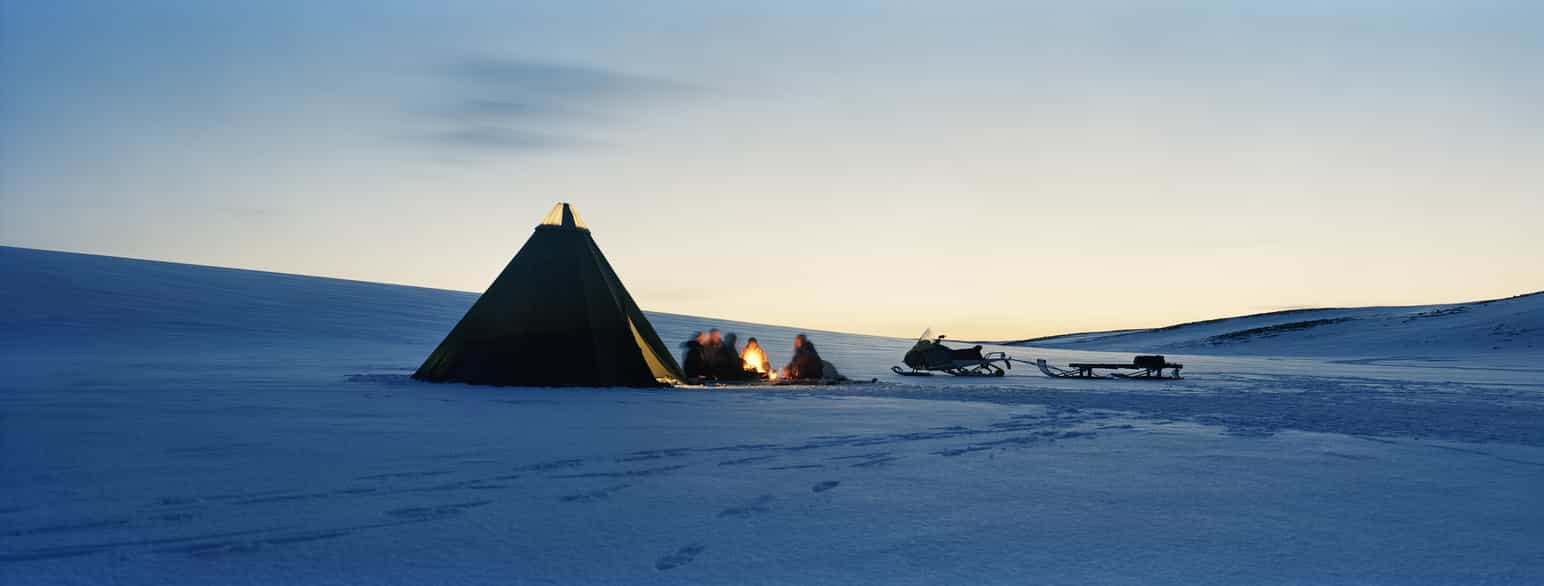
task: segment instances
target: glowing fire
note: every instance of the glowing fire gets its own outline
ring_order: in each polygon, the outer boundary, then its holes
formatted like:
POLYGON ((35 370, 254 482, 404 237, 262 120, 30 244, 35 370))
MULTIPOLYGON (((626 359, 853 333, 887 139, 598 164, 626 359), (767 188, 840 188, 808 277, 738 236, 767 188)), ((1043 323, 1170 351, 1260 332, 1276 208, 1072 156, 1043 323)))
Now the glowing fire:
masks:
POLYGON ((759 373, 766 373, 765 363, 767 362, 765 354, 759 347, 747 347, 742 354, 745 370, 754 370, 759 373))
POLYGON ((768 380, 773 381, 777 380, 779 376, 775 370, 768 372, 768 380))

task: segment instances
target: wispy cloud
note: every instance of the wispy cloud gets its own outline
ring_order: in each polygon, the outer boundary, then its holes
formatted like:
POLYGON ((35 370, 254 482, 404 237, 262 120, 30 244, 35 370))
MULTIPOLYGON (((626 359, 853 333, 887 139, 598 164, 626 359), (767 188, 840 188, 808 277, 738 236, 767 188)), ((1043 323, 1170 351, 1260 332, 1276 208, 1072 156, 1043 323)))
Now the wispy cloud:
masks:
POLYGON ((533 151, 594 146, 601 143, 585 135, 601 125, 623 121, 633 109, 654 103, 689 97, 701 92, 694 86, 675 81, 585 66, 485 57, 462 59, 440 65, 433 70, 441 94, 433 97, 430 107, 419 112, 430 128, 417 136, 433 144, 470 151, 493 152, 533 151))
POLYGON ((592 141, 579 138, 495 125, 468 125, 452 128, 426 135, 425 138, 444 145, 474 149, 505 150, 532 150, 566 148, 593 145, 592 141))
POLYGON ((691 87, 677 82, 588 67, 526 61, 483 58, 462 60, 444 67, 442 71, 446 76, 488 88, 501 88, 509 95, 529 97, 533 99, 554 98, 577 100, 597 100, 621 98, 655 97, 681 94, 692 91, 691 87))

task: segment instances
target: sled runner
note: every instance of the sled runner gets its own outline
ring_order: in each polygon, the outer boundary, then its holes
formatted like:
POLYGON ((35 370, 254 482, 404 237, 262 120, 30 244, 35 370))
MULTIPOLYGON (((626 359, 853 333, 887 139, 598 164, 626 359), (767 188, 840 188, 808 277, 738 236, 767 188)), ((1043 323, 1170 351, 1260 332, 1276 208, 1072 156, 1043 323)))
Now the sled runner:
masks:
POLYGON ((1003 352, 991 352, 983 354, 981 345, 963 349, 953 349, 943 345, 944 335, 933 337, 931 329, 924 332, 917 342, 905 355, 903 361, 906 367, 892 366, 892 372, 904 376, 930 376, 937 372, 958 376, 1004 376, 1006 369, 1011 369, 1011 359, 1003 352))
POLYGON ((1067 369, 1049 365, 1045 359, 1036 360, 1037 367, 1048 376, 1060 378, 1106 378, 1149 379, 1181 379, 1179 371, 1183 368, 1183 364, 1169 363, 1163 355, 1140 355, 1135 357, 1131 363, 1070 363, 1067 369), (1111 372, 1107 375, 1098 373, 1098 370, 1121 371, 1119 370, 1137 370, 1133 373, 1111 372), (1170 373, 1165 375, 1166 369, 1170 373))

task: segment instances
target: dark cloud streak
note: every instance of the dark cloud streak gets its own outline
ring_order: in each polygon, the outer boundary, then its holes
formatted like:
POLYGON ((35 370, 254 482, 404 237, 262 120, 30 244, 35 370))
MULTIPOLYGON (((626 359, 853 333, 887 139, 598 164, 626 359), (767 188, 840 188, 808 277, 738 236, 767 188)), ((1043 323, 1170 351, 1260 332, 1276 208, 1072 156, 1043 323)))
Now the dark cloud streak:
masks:
POLYGON ((544 150, 593 146, 594 142, 579 138, 498 126, 467 126, 434 133, 424 136, 432 142, 448 146, 460 148, 501 151, 544 150))
POLYGON ((522 118, 571 118, 583 115, 579 112, 558 104, 527 99, 475 97, 466 97, 438 109, 436 113, 445 117, 473 123, 485 120, 506 120, 522 118))
POLYGON ((599 145, 582 134, 600 124, 614 124, 625 119, 629 111, 648 105, 691 97, 701 92, 693 86, 678 82, 591 67, 485 57, 461 59, 433 69, 437 87, 444 88, 421 117, 432 127, 417 134, 431 144, 488 153, 561 149, 599 145))
POLYGON ((677 95, 692 91, 689 86, 676 82, 587 67, 525 61, 489 59, 465 59, 447 66, 441 71, 445 76, 462 82, 491 88, 500 87, 525 95, 584 100, 651 97, 677 95))

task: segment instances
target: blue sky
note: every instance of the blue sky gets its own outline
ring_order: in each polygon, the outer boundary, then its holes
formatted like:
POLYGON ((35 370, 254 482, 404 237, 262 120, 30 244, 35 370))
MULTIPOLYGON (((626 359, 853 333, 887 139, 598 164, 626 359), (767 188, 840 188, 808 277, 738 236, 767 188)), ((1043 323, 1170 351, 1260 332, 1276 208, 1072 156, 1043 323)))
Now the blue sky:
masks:
POLYGON ((1016 337, 1084 329, 1142 326, 1291 306, 1426 303, 1502 296, 1544 288, 1537 259, 1544 246, 1544 112, 1544 5, 1532 2, 778 2, 100 2, 0 2, 0 243, 473 290, 484 288, 555 200, 573 201, 639 302, 647 309, 905 336, 930 325, 962 337, 1016 337))

